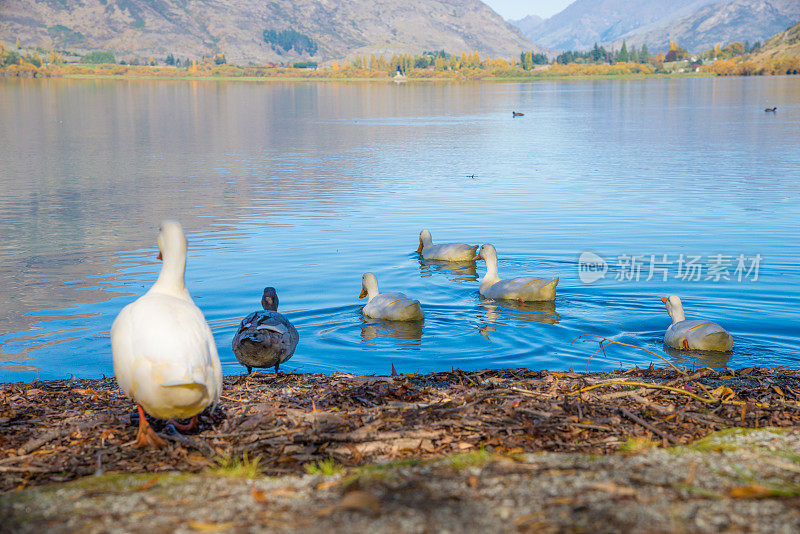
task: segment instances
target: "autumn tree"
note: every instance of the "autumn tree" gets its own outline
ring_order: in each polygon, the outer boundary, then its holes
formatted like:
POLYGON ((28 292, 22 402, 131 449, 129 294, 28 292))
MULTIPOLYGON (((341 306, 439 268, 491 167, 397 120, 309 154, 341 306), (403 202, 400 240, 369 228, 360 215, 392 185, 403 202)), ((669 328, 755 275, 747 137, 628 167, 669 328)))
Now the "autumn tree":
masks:
POLYGON ((664 59, 667 62, 678 61, 684 58, 687 54, 686 50, 681 47, 675 42, 670 42, 668 51, 664 59))
POLYGON ((521 62, 523 70, 529 70, 533 69, 533 62, 532 55, 533 55, 531 51, 528 51, 521 54, 521 62))
POLYGON ((733 57, 738 56, 743 54, 745 50, 744 43, 738 42, 732 42, 722 49, 722 54, 726 57, 733 57))

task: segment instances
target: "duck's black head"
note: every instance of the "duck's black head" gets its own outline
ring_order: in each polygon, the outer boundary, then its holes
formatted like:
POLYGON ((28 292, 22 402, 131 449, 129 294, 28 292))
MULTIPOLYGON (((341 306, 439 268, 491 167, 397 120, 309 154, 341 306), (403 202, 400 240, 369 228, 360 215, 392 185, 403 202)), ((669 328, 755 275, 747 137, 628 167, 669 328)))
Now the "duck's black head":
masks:
POLYGON ((264 290, 261 302, 264 310, 277 311, 279 302, 276 292, 275 288, 271 287, 266 287, 264 290))

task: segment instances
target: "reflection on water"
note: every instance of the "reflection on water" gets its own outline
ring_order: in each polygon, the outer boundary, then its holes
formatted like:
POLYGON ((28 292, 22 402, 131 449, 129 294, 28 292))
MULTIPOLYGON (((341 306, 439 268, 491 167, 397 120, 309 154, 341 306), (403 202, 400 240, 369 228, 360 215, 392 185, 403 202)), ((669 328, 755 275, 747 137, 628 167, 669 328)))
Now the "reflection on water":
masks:
MULTIPOLYGON (((691 351, 681 351, 673 348, 665 344, 662 349, 670 356, 672 361, 677 364, 689 367, 700 366, 706 366, 714 368, 722 368, 727 367, 731 357, 732 352, 706 351, 693 350, 691 351)), ((769 366, 767 361, 764 365, 769 366)))
MULTIPOLYGON (((658 296, 678 293, 693 316, 714 319, 735 335, 728 366, 798 365, 800 292, 800 190, 795 186, 800 160, 800 78, 771 78, 650 80, 577 83, 353 84, 341 83, 224 83, 200 81, 0 80, 0 380, 28 380, 34 377, 96 376, 112 374, 108 329, 119 310, 149 288, 158 274, 155 240, 158 223, 166 217, 181 219, 189 240, 187 287, 213 327, 225 374, 242 372, 229 346, 240 319, 256 308, 263 286, 276 286, 283 311, 302 336, 291 365, 301 371, 389 373, 391 363, 404 372, 514 366, 559 369, 586 365, 587 347, 569 343, 581 333, 593 333, 663 354, 662 339, 669 322, 658 296), (421 263, 414 251, 423 226, 455 242, 493 243, 500 252, 500 272, 532 272, 561 279, 554 309, 518 309, 514 303, 481 302, 477 282, 486 266, 421 263), (712 280, 647 277, 646 267, 638 279, 624 278, 618 257, 650 254, 761 255, 764 259, 758 281, 712 280), (426 312, 424 334, 382 324, 365 324, 358 311, 361 273, 378 272, 382 284, 421 300, 426 312), (576 258, 584 251, 592 251, 610 263, 606 278, 588 286, 577 277, 576 258), (766 117, 759 102, 774 102, 780 113, 766 117), (523 110, 525 117, 512 120, 507 109, 523 110)), ((592 370, 650 364, 646 353, 615 348, 592 359, 592 370)))
MULTIPOLYGON (((367 344, 379 337, 384 338, 403 338, 420 340, 422 336, 424 323, 420 321, 410 321, 406 322, 392 321, 380 321, 368 322, 366 320, 361 329, 361 336, 367 344)), ((404 347, 419 350, 419 344, 414 345, 408 345, 404 347)))
POLYGON ((474 282, 478 280, 477 271, 477 265, 475 261, 456 261, 450 262, 446 261, 422 259, 420 255, 419 259, 420 269, 420 277, 425 278, 432 276, 436 273, 442 273, 447 275, 448 279, 454 282, 474 282))
POLYGON ((515 322, 533 322, 553 325, 558 323, 562 317, 556 312, 555 302, 550 301, 536 302, 520 302, 516 301, 487 299, 481 297, 480 304, 483 310, 484 323, 480 328, 481 335, 488 339, 497 330, 497 326, 515 325, 515 322))

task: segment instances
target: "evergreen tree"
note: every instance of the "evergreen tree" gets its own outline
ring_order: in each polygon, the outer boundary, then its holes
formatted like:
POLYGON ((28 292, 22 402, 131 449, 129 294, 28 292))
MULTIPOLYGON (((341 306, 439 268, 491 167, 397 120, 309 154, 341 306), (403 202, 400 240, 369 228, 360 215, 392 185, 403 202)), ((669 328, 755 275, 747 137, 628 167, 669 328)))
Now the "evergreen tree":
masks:
POLYGON ((623 40, 622 46, 618 54, 617 55, 617 61, 622 62, 628 62, 629 60, 629 56, 625 41, 623 40))
POLYGON ((593 62, 595 63, 599 63, 601 58, 602 58, 602 53, 596 42, 595 43, 591 53, 591 57, 593 62))
POLYGON ((639 53, 639 62, 644 63, 648 63, 651 57, 646 43, 643 43, 642 47, 639 53))

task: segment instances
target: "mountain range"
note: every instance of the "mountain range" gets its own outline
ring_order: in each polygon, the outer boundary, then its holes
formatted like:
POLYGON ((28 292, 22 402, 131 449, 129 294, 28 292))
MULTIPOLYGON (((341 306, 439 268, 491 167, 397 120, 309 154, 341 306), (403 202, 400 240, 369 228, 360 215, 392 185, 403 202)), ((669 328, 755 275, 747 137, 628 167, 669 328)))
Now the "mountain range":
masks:
POLYGON ((697 9, 720 0, 576 0, 559 13, 545 20, 531 31, 525 32, 529 39, 541 45, 564 50, 589 48, 595 43, 611 42, 633 32, 657 28, 677 18, 693 14, 697 9))
MULTIPOLYGON (((746 42, 763 41, 793 25, 800 19, 800 0, 733 0, 705 6, 689 16, 679 18, 659 28, 635 35, 625 36, 629 45, 640 46, 643 42, 653 49, 665 49, 671 41, 677 42, 684 48, 691 51, 700 52, 712 48, 717 44, 724 45, 735 41, 746 42)), ((610 44, 613 48, 619 48, 623 42, 621 38, 610 44)))
POLYGON ((119 58, 175 55, 179 57, 197 57, 223 53, 231 63, 265 63, 309 59, 318 61, 337 60, 372 54, 420 53, 426 50, 444 50, 455 53, 475 51, 494 57, 517 57, 522 50, 545 52, 479 0, 273 0, 269 2, 253 0, 0 0, 0 40, 13 43, 18 37, 23 46, 71 50, 83 53, 94 50, 111 50, 119 58))
POLYGON ((558 49, 586 49, 597 43, 619 49, 624 40, 629 45, 641 46, 645 42, 651 50, 665 49, 670 41, 675 41, 690 51, 703 51, 718 43, 723 45, 735 41, 762 41, 792 25, 800 19, 800 0, 576 0, 561 12, 539 23, 529 17, 510 22, 518 27, 531 40, 541 45, 558 49))

